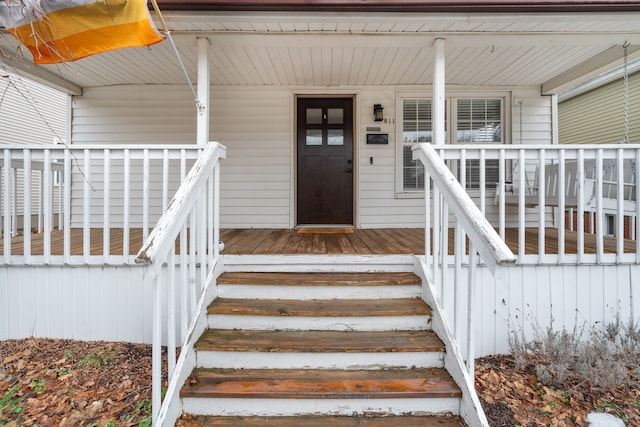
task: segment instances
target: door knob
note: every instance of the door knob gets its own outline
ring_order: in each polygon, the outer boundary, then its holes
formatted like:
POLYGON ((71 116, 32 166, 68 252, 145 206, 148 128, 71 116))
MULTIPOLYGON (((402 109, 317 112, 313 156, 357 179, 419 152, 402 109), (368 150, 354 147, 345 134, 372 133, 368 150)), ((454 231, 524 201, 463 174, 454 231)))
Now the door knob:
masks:
POLYGON ((346 171, 346 173, 352 173, 352 168, 347 168, 346 171))

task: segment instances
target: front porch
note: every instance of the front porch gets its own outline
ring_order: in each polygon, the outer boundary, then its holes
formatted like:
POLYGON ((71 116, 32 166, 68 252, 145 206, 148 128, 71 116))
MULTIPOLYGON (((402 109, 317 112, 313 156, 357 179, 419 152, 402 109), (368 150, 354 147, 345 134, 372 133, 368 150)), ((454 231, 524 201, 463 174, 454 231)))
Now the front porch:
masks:
MULTIPOLYGON (((367 229, 345 228, 306 228, 304 229, 221 229, 220 237, 225 246, 222 255, 424 255, 424 230, 415 228, 389 228, 367 229)), ((105 228, 90 228, 90 256, 95 257, 104 257, 104 248, 108 247, 110 256, 122 256, 124 248, 124 233, 122 228, 110 228, 108 234, 109 244, 105 246, 105 228)), ((83 255, 84 232, 82 228, 72 228, 69 233, 70 243, 70 255, 75 256, 83 255)), ((558 254, 559 232, 557 228, 547 227, 544 232, 544 240, 545 254, 558 254)), ((529 226, 525 231, 525 254, 530 255, 538 254, 539 229, 529 226)), ((51 256, 64 256, 65 234, 63 230, 55 230, 50 233, 51 256)), ((143 234, 141 228, 129 228, 129 256, 135 256, 143 245, 143 234)), ((564 230, 564 244, 565 254, 573 255, 577 254, 579 232, 564 230)), ((31 236, 31 256, 44 256, 44 233, 38 233, 31 236)), ((514 254, 518 255, 518 228, 505 228, 505 241, 514 254)), ((24 256, 24 235, 11 238, 11 256, 24 256)), ((584 233, 584 254, 596 254, 596 234, 584 233)), ((604 236, 604 254, 615 254, 617 249, 617 239, 612 236, 604 236)), ((636 254, 636 241, 624 238, 624 254, 636 254)), ((452 228, 449 232, 449 253, 453 254, 454 233, 452 228)), ((0 238, 0 256, 4 254, 4 240, 0 238)))

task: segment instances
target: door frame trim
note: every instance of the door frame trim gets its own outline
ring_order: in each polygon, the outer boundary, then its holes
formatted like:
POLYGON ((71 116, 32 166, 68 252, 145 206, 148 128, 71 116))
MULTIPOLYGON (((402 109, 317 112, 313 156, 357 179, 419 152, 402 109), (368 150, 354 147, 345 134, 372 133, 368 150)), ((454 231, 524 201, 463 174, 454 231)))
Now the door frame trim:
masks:
POLYGON ((291 193, 290 204, 290 228, 297 228, 299 225, 297 219, 297 171, 298 167, 297 156, 297 114, 298 116, 297 103, 299 98, 351 98, 353 111, 352 113, 353 139, 352 143, 353 173, 353 211, 352 226, 359 229, 359 213, 358 209, 359 205, 359 153, 360 155, 359 144, 360 136, 358 131, 360 120, 358 97, 359 93, 356 91, 333 91, 329 92, 319 91, 309 91, 299 90, 297 91, 292 91, 291 102, 292 103, 291 126, 292 133, 291 138, 291 144, 292 148, 291 152, 290 161, 292 165, 291 172, 291 184, 290 189, 291 193))

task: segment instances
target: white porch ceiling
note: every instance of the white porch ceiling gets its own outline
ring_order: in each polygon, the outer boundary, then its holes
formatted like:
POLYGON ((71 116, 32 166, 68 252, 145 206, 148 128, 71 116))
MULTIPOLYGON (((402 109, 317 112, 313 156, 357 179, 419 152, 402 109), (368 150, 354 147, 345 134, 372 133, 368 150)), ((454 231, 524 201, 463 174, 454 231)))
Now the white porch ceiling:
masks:
MULTIPOLYGON (((640 54, 640 13, 608 14, 597 13, 569 14, 469 15, 378 14, 292 13, 202 13, 166 12, 165 17, 190 77, 195 83, 197 58, 196 37, 207 37, 210 42, 209 56, 212 85, 356 86, 371 85, 429 85, 432 79, 433 39, 446 39, 446 80, 449 85, 480 86, 540 86, 544 92, 553 93, 622 63, 622 45, 628 42, 631 60, 640 54)), ((65 90, 76 92, 86 87, 126 84, 185 84, 185 78, 169 41, 146 48, 125 49, 91 57, 63 65, 34 66, 25 51, 19 50, 13 37, 5 33, 0 35, 1 63, 9 70, 32 76, 65 90)))

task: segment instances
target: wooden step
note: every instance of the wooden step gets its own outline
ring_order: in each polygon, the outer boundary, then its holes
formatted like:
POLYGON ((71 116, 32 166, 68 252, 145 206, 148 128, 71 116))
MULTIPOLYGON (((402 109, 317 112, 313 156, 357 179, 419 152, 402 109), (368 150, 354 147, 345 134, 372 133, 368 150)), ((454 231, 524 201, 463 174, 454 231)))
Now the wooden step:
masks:
POLYGON ((419 298, 402 298, 382 300, 345 300, 341 299, 325 300, 278 300, 217 298, 208 308, 208 324, 210 328, 223 329, 286 330, 380 331, 403 330, 427 330, 431 328, 431 308, 419 298))
POLYGON ((361 398, 365 399, 380 398, 457 398, 462 396, 459 389, 445 369, 378 370, 261 370, 241 369, 237 370, 217 369, 197 369, 188 384, 182 389, 181 396, 185 397, 250 398, 300 398, 323 399, 361 398))
POLYGON ((376 369, 381 367, 398 368, 408 368, 412 367, 431 368, 444 366, 444 346, 440 339, 431 331, 342 331, 224 330, 206 330, 196 344, 198 366, 207 368, 288 369, 376 369))
POLYGON ((379 426, 392 427, 396 426, 407 427, 464 427, 460 417, 454 416, 354 416, 350 417, 340 416, 263 417, 210 417, 202 416, 192 419, 196 424, 203 427, 212 426, 223 426, 232 427, 237 426, 256 427, 263 426, 296 427, 302 426, 309 427, 322 427, 326 426, 341 427, 379 426))
POLYGON ((218 298, 209 305, 208 314, 224 314, 270 316, 302 316, 325 317, 338 316, 342 317, 383 316, 400 316, 431 315, 431 309, 424 301, 418 298, 404 298, 377 300, 279 300, 218 298))
POLYGON ((391 333, 384 331, 282 331, 209 329, 205 331, 196 344, 197 351, 279 352, 323 353, 392 352, 444 352, 444 346, 441 340, 431 331, 395 331, 391 333))
POLYGON ((420 278, 413 273, 404 272, 394 273, 294 273, 285 272, 283 273, 263 272, 225 272, 216 280, 219 285, 243 284, 250 285, 311 286, 378 286, 401 285, 419 285, 421 282, 420 278))
POLYGON ((422 415, 426 413, 443 414, 456 414, 462 393, 445 369, 367 370, 320 370, 266 369, 262 370, 242 369, 196 370, 188 383, 181 391, 184 411, 197 415, 278 416, 331 414, 336 415, 349 415, 383 413, 390 415, 422 415))
POLYGON ((395 273, 291 273, 283 272, 276 273, 268 272, 225 272, 217 280, 218 296, 225 298, 290 299, 307 300, 330 299, 372 299, 415 298, 421 296, 420 279, 415 274, 403 272, 395 273))

